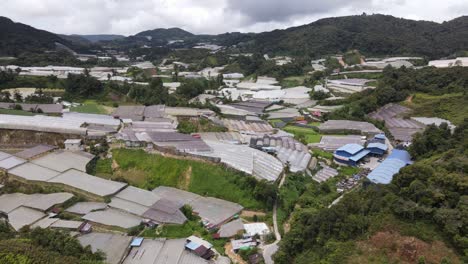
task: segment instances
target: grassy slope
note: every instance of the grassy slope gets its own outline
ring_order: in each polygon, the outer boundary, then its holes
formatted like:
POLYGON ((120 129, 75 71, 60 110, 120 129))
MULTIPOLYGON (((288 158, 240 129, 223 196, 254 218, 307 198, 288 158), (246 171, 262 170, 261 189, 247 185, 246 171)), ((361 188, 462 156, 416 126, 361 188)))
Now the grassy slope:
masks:
POLYGON ((411 102, 406 101, 402 103, 405 106, 410 107, 413 111, 410 116, 438 117, 446 119, 450 121, 456 125, 462 123, 463 119, 468 116, 468 109, 467 98, 461 93, 447 94, 439 96, 430 95, 422 93, 416 93, 411 102))
POLYGON ((7 109, 0 109, 0 114, 16 115, 27 116, 31 116, 35 115, 33 113, 21 110, 7 109))
POLYGON ((108 114, 113 111, 109 108, 97 103, 96 101, 92 100, 86 100, 81 106, 73 107, 70 110, 74 112, 84 113, 99 114, 108 114))
POLYGON ((306 76, 292 76, 290 77, 285 78, 281 81, 280 85, 286 88, 289 88, 303 85, 305 80, 308 77, 306 76))
MULTIPOLYGON (((198 161, 184 160, 148 154, 141 150, 118 149, 113 151, 113 157, 120 166, 120 172, 113 175, 125 178, 130 184, 147 189, 152 189, 161 185, 181 188, 202 195, 211 196, 239 203, 247 208, 258 209, 262 209, 263 205, 253 197, 252 190, 243 189, 240 187, 245 180, 245 175, 231 169, 224 168, 223 166, 210 164, 198 161)), ((97 175, 101 175, 106 173, 110 165, 108 164, 100 169, 99 163, 97 169, 97 175)))
POLYGON ((319 133, 312 129, 294 126, 287 126, 283 129, 287 132, 294 134, 295 137, 304 137, 305 141, 308 143, 316 143, 320 142, 321 136, 319 133))

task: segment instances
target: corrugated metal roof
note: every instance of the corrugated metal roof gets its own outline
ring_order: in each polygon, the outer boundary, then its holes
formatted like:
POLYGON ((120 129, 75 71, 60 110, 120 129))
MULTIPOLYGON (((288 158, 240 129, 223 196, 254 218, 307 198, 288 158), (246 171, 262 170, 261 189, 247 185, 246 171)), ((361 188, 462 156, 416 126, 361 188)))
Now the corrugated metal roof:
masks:
POLYGON ((388 149, 387 145, 386 145, 382 143, 369 143, 367 147, 368 148, 375 148, 380 149, 386 151, 388 149))
POLYGON ((13 168, 26 162, 27 161, 22 159, 12 156, 9 157, 4 159, 0 161, 0 168, 2 168, 8 170, 13 168))
POLYGON ((406 163, 406 164, 410 164, 412 163, 410 153, 404 150, 394 149, 390 155, 389 155, 388 159, 398 159, 406 163))
POLYGON ((93 194, 100 196, 106 196, 114 194, 126 186, 126 184, 119 182, 107 180, 84 173, 84 172, 73 169, 71 169, 49 180, 49 182, 52 182, 65 184, 75 188, 80 189, 93 194))
POLYGON ((370 150, 363 150, 353 156, 349 157, 349 159, 356 162, 358 161, 370 153, 370 150))
POLYGON ((368 179, 375 183, 382 184, 389 184, 392 180, 394 175, 399 172, 400 169, 409 164, 411 164, 411 158, 408 152, 403 150, 394 149, 387 159, 385 160, 375 169, 368 175, 368 179))
MULTIPOLYGON (((29 148, 15 154, 15 156, 25 159, 29 159, 47 152, 52 150, 56 148, 57 147, 53 146, 41 144, 31 148, 29 148)), ((1 153, 0 155, 0 160, 1 158, 1 153)))
POLYGON ((352 155, 356 154, 357 153, 363 149, 364 149, 364 147, 358 144, 350 143, 352 144, 347 144, 337 149, 336 151, 344 151, 352 155))

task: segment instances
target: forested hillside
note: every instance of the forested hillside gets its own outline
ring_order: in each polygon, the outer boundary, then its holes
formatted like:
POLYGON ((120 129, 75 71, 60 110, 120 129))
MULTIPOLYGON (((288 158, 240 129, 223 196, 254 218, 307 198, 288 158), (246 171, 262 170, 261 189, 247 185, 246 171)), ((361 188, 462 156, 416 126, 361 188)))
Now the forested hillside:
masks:
POLYGON ((251 41, 245 43, 245 49, 253 49, 266 53, 291 53, 299 55, 305 54, 312 55, 323 55, 357 49, 367 55, 383 55, 387 54, 400 55, 418 55, 436 58, 450 55, 458 51, 468 49, 468 17, 463 17, 440 24, 433 22, 408 20, 385 15, 361 15, 359 16, 352 16, 321 19, 308 25, 258 34, 253 37, 251 41))
MULTIPOLYGON (((466 51, 468 46, 468 17, 461 17, 441 24, 433 22, 408 20, 385 15, 362 15, 322 19, 307 25, 257 34, 251 33, 227 33, 216 35, 196 35, 179 28, 157 29, 144 31, 130 37, 97 35, 93 36, 80 36, 93 42, 103 41, 116 47, 125 49, 148 45, 158 46, 167 45, 169 40, 185 40, 178 47, 190 47, 199 42, 210 42, 233 48, 240 51, 276 54, 305 55, 316 57, 343 52, 356 49, 368 56, 379 55, 411 55, 426 56, 430 58, 438 58, 466 51)), ((6 18, 0 18, 0 53, 4 55, 17 55, 24 52, 31 51, 37 52, 54 49, 56 41, 70 47, 80 48, 80 43, 76 36, 67 36, 65 40, 54 34, 14 22, 6 18)))
POLYGON ((9 19, 4 17, 0 17, 0 56, 17 56, 23 53, 30 52, 43 52, 47 50, 56 50, 56 42, 71 48, 75 48, 77 47, 68 41, 61 38, 57 35, 43 30, 39 30, 30 26, 19 23, 16 23, 9 19))

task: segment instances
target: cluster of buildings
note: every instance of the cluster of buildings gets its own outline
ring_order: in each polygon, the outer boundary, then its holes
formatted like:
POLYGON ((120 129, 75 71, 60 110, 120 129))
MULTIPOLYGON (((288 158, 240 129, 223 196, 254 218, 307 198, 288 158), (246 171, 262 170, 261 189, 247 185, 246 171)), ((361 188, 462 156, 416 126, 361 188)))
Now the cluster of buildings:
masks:
POLYGON ((214 252, 213 246, 208 242, 196 236, 192 236, 185 238, 176 239, 158 238, 152 239, 148 238, 124 236, 123 235, 108 233, 91 233, 76 237, 83 246, 90 246, 93 252, 101 251, 106 254, 106 263, 113 264, 151 264, 156 263, 193 264, 227 264, 231 263, 229 258, 221 256, 214 252))
MULTIPOLYGON (((196 214, 200 216, 205 226, 209 229, 216 228, 233 217, 241 211, 242 207, 237 204, 210 197, 205 197, 173 188, 161 186, 152 191, 145 190, 130 186, 124 183, 108 180, 93 176, 86 173, 87 164, 95 157, 86 152, 78 151, 56 150, 52 147, 40 145, 23 151, 15 155, 0 152, 0 168, 5 175, 17 181, 46 186, 56 186, 71 193, 85 197, 94 202, 80 202, 64 211, 78 215, 84 220, 102 225, 127 229, 137 226, 144 220, 150 221, 157 225, 162 224, 182 224, 188 220, 179 209, 185 205, 190 205, 196 214)), ((71 141, 68 148, 72 149, 75 142, 71 141)), ((20 226, 13 221, 13 226, 20 226)), ((20 221, 29 225, 36 221, 28 223, 20 221)))

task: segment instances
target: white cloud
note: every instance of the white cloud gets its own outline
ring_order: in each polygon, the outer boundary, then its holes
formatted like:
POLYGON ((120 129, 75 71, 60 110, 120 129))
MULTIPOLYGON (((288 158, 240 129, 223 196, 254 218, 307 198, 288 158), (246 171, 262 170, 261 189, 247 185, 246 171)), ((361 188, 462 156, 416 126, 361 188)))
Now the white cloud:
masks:
POLYGON ((16 21, 53 32, 67 34, 91 34, 106 33, 131 35, 141 31, 156 28, 179 27, 195 33, 206 33, 210 34, 237 31, 257 32, 307 24, 324 17, 368 13, 383 13, 406 18, 441 22, 468 13, 468 1, 464 0, 331 0, 324 1, 314 0, 161 0, 11 0, 2 0, 0 11, 0 16, 6 16, 16 21))

